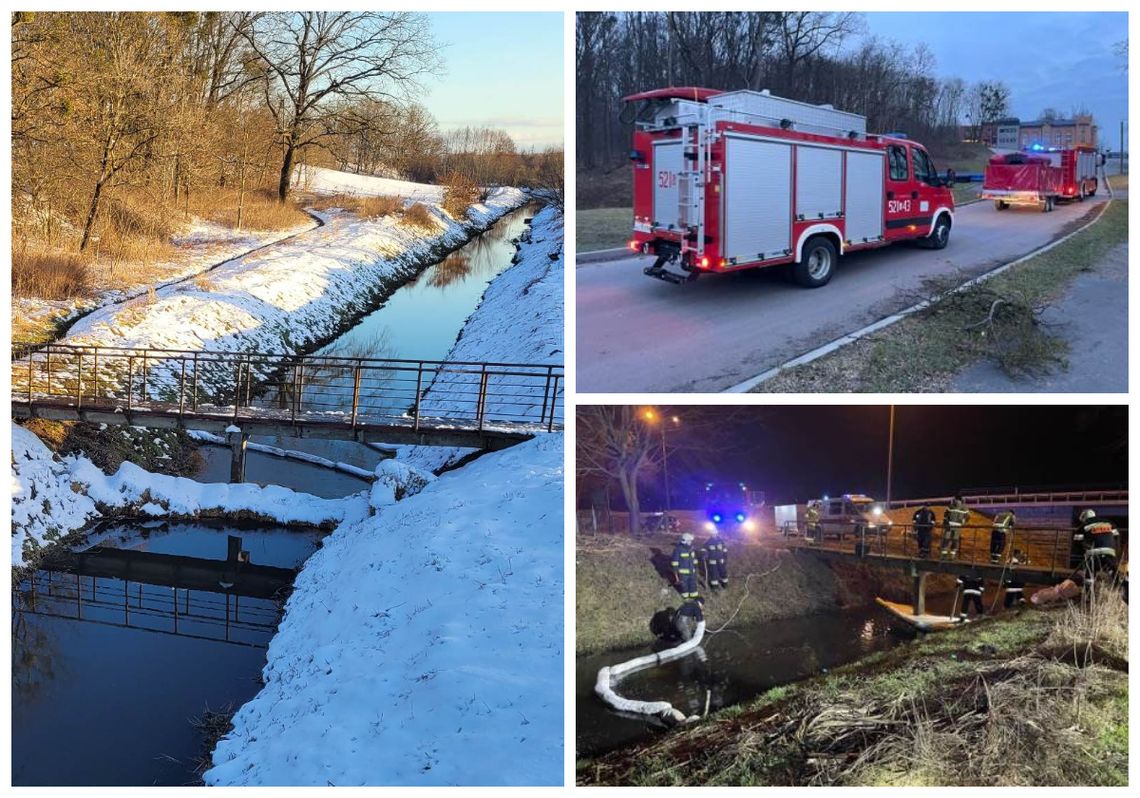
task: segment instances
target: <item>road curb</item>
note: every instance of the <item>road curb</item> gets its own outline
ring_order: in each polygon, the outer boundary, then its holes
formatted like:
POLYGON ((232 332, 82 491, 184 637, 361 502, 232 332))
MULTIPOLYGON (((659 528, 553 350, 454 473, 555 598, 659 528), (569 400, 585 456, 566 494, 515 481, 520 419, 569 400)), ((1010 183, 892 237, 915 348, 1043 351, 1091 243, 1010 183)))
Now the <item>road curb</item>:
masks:
POLYGON ((576 265, 594 263, 605 262, 617 260, 632 254, 631 251, 623 247, 624 248, 618 248, 576 253, 575 261, 576 265))
POLYGON ((1114 200, 1110 198, 1092 220, 1066 235, 981 275, 977 276, 931 300, 925 300, 840 337, 763 372, 756 376, 723 390, 722 393, 747 393, 757 386, 773 378, 785 370, 810 363, 891 325, 952 295, 984 282, 1019 264, 1050 250, 1091 227, 1101 219, 1114 200))

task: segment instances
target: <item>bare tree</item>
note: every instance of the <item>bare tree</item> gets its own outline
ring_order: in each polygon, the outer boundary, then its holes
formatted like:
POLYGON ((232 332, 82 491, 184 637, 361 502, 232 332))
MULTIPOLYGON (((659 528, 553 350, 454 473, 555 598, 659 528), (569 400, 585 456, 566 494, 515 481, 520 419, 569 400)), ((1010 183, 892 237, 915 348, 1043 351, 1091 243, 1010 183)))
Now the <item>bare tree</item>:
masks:
POLYGON ((660 446, 659 433, 655 428, 638 418, 639 407, 625 405, 592 405, 579 407, 577 418, 577 468, 581 474, 598 476, 618 482, 630 517, 630 530, 636 535, 640 529, 640 507, 638 483, 642 476, 653 469, 660 446))
POLYGON ((404 12, 273 12, 254 15, 241 35, 256 55, 256 66, 262 77, 265 103, 275 119, 281 139, 282 157, 278 190, 279 199, 284 202, 289 194, 293 167, 299 153, 311 145, 318 145, 338 132, 337 120, 347 101, 362 100, 399 102, 418 86, 420 79, 441 69, 437 45, 430 35, 428 22, 423 16, 404 12))

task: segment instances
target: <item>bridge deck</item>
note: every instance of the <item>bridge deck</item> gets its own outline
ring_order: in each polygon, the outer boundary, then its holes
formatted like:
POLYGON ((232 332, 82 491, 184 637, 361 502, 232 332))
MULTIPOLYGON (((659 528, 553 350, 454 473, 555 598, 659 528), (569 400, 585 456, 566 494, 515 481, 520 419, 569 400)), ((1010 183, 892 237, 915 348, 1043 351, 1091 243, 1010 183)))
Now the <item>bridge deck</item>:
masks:
POLYGON ((241 428, 242 433, 500 449, 544 431, 562 430, 564 385, 561 365, 482 363, 285 355, 258 353, 152 350, 50 344, 36 349, 19 348, 20 358, 12 362, 12 400, 14 416, 223 432, 232 425, 241 428))

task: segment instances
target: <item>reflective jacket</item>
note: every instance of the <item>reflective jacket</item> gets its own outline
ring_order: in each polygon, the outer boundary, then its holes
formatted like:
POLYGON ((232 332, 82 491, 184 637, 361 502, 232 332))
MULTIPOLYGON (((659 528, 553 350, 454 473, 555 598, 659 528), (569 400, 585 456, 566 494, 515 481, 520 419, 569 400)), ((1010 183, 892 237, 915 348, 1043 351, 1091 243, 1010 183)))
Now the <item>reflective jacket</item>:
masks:
POLYGON ((1081 543, 1087 554, 1116 556, 1119 532, 1113 523, 1105 519, 1093 518, 1087 523, 1080 527, 1074 535, 1074 541, 1081 543))
POLYGON ((1008 532, 1013 529, 1016 520, 1013 512, 1009 511, 1002 511, 995 516, 993 520, 993 528, 995 531, 1008 532))
POLYGON ((727 548, 723 538, 719 535, 713 535, 704 545, 702 551, 703 557, 708 564, 723 563, 727 563, 727 548))
POLYGON ((968 518, 969 511, 964 503, 957 503, 949 506, 945 512, 944 517, 944 524, 951 526, 963 526, 968 518))
POLYGON ((671 565, 675 575, 678 576, 692 574, 696 574, 695 563, 695 554, 691 546, 678 542, 674 548, 671 560, 671 565))
POLYGON ((984 581, 981 577, 973 576, 960 576, 957 580, 957 584, 961 589, 963 595, 976 595, 981 596, 984 589, 984 581))

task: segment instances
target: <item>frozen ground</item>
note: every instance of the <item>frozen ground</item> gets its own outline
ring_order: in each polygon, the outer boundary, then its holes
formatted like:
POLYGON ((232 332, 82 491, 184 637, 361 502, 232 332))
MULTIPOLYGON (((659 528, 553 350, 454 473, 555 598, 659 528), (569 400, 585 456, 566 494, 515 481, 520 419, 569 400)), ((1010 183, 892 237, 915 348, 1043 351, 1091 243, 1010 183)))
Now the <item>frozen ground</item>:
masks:
POLYGON ((150 473, 131 463, 124 463, 114 476, 108 476, 85 457, 56 457, 32 432, 12 423, 12 565, 21 566, 29 552, 88 525, 109 510, 139 516, 190 518, 223 514, 253 514, 263 519, 287 524, 294 523, 318 525, 338 522, 367 512, 364 494, 342 500, 327 500, 275 486, 202 484, 193 480, 150 473))
POLYGON ((341 525, 303 567, 269 650, 264 689, 235 715, 233 731, 219 742, 204 780, 211 785, 546 785, 563 783, 563 526, 562 522, 563 436, 556 433, 492 454, 433 480, 422 478, 420 493, 381 506, 376 516, 341 525))
POLYGON ((295 175, 294 184, 297 188, 314 193, 327 195, 344 194, 362 196, 398 196, 411 201, 421 201, 438 205, 443 199, 443 188, 439 186, 388 178, 350 173, 314 166, 305 166, 298 169, 295 175))
MULTIPOLYGON (((553 207, 546 207, 536 214, 531 225, 521 239, 516 263, 492 281, 445 359, 451 361, 497 362, 527 364, 563 364, 564 224, 562 213, 553 207)), ((406 446, 399 449, 397 458, 434 472, 456 461, 473 450, 440 447, 406 446)), ((527 399, 531 405, 511 408, 510 412, 539 416, 543 399, 543 389, 537 388, 527 399)), ((447 400, 433 398, 430 386, 423 401, 423 414, 450 410, 447 400)), ((432 388, 453 378, 444 371, 433 381, 432 388)), ((490 402, 487 414, 498 409, 490 402)), ((562 422, 560 397, 558 421, 562 422)), ((469 412, 470 407, 456 407, 464 412, 469 412)))

